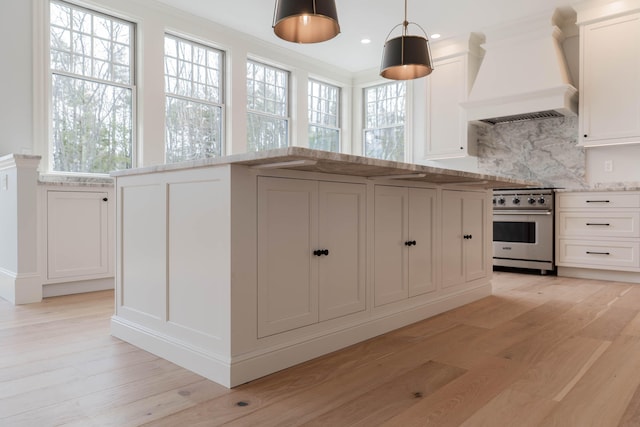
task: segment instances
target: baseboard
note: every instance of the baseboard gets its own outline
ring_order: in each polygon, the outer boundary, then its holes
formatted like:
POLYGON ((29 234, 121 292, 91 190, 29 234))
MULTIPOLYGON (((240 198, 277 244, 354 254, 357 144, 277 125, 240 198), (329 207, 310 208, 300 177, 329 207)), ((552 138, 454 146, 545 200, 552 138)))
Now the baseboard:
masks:
POLYGON ((303 338, 277 347, 257 350, 253 352, 237 356, 214 354, 195 347, 176 338, 162 334, 116 315, 112 317, 111 326, 112 335, 207 378, 226 387, 233 387, 374 337, 491 295, 492 287, 490 282, 485 282, 470 289, 447 295, 406 310, 383 314, 340 329, 330 331, 312 338, 303 338))
POLYGON ((36 274, 17 274, 4 269, 0 269, 0 297, 16 305, 33 303, 42 301, 42 288, 40 280, 40 275, 36 274))
POLYGON ((611 281, 631 283, 640 283, 640 273, 635 272, 617 271, 610 270, 590 269, 570 267, 557 267, 557 275, 560 277, 568 277, 586 279, 611 281))
POLYGON ((230 363, 221 355, 212 354, 194 347, 175 338, 161 334, 115 315, 111 319, 111 334, 115 337, 127 342, 135 346, 158 356, 228 388, 232 387, 230 379, 230 363))
POLYGON ((42 292, 44 298, 81 293, 83 293, 114 289, 115 283, 114 278, 102 278, 104 279, 84 280, 84 281, 47 284, 43 285, 42 292))
POLYGON ((332 352, 431 317, 491 295, 493 290, 490 282, 481 286, 439 299, 408 310, 382 316, 351 327, 329 333, 319 337, 275 349, 269 349, 232 358, 231 371, 231 383, 233 387, 332 352))

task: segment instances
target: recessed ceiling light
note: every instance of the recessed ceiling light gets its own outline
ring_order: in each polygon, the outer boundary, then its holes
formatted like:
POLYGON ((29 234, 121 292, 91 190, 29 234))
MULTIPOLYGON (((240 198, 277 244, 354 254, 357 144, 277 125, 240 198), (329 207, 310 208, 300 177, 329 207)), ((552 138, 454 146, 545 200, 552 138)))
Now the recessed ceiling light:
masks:
POLYGON ((434 33, 436 34, 432 34, 431 37, 433 39, 437 39, 441 37, 442 36, 438 33, 434 33))
POLYGON ((368 38, 363 38, 361 41, 362 44, 370 44, 371 42, 372 41, 368 38))

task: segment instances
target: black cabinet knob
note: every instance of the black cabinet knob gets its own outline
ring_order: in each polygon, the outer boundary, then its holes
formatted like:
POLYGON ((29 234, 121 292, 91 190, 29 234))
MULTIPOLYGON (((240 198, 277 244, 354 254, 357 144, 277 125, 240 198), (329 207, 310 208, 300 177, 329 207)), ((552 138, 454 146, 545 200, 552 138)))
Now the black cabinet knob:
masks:
POLYGON ((105 196, 102 200, 105 202, 109 201, 108 200, 107 196, 106 198, 105 196))
POLYGON ((472 235, 468 234, 467 235, 463 235, 463 238, 466 239, 472 239, 472 235))
POLYGON ((325 250, 314 250, 313 253, 314 256, 321 256, 323 255, 328 256, 329 254, 329 250, 327 249, 323 249, 325 250))
POLYGON ((589 136, 586 134, 584 134, 583 137, 586 138, 589 136))
POLYGON ((412 241, 406 241, 405 244, 407 246, 414 246, 416 245, 416 241, 414 240, 412 241))

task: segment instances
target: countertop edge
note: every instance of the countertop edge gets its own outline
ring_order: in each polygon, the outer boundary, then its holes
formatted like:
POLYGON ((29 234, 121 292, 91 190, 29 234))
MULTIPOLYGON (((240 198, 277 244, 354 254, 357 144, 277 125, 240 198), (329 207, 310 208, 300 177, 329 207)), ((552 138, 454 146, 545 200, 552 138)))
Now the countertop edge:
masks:
POLYGON ((239 165, 263 167, 267 164, 286 169, 376 178, 387 176, 415 174, 406 178, 412 181, 433 182, 429 179, 440 178, 436 183, 460 185, 467 183, 471 185, 484 183, 489 187, 498 183, 502 187, 510 185, 517 187, 539 186, 539 183, 512 178, 458 170, 440 168, 416 164, 391 161, 339 153, 315 150, 301 147, 290 147, 252 153, 245 153, 215 158, 204 159, 179 163, 158 165, 111 172, 113 178, 201 168, 225 165, 239 165), (310 169, 309 165, 313 162, 332 165, 332 168, 320 168, 310 169), (343 169, 336 169, 334 165, 355 166, 359 171, 343 169), (299 161, 308 161, 308 164, 301 163, 295 164, 299 161), (422 173, 426 176, 417 176, 422 173))

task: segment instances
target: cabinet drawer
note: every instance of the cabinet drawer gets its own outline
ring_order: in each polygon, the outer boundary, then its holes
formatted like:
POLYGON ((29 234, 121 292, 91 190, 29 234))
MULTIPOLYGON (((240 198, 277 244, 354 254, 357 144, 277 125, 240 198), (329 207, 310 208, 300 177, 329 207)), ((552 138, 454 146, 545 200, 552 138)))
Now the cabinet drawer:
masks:
POLYGON ((634 193, 628 194, 617 192, 588 192, 584 193, 559 193, 557 206, 559 209, 568 208, 636 208, 640 207, 640 194, 634 193))
POLYGON ((601 213, 597 212, 560 212, 558 217, 559 223, 558 232, 560 236, 570 236, 583 238, 596 237, 640 237, 640 212, 627 212, 615 213, 605 212, 601 213))
POLYGON ((638 257, 638 253, 640 248, 640 243, 636 242, 591 241, 584 240, 579 240, 559 239, 559 252, 558 265, 578 265, 589 268, 616 267, 639 268, 640 264, 638 257))

